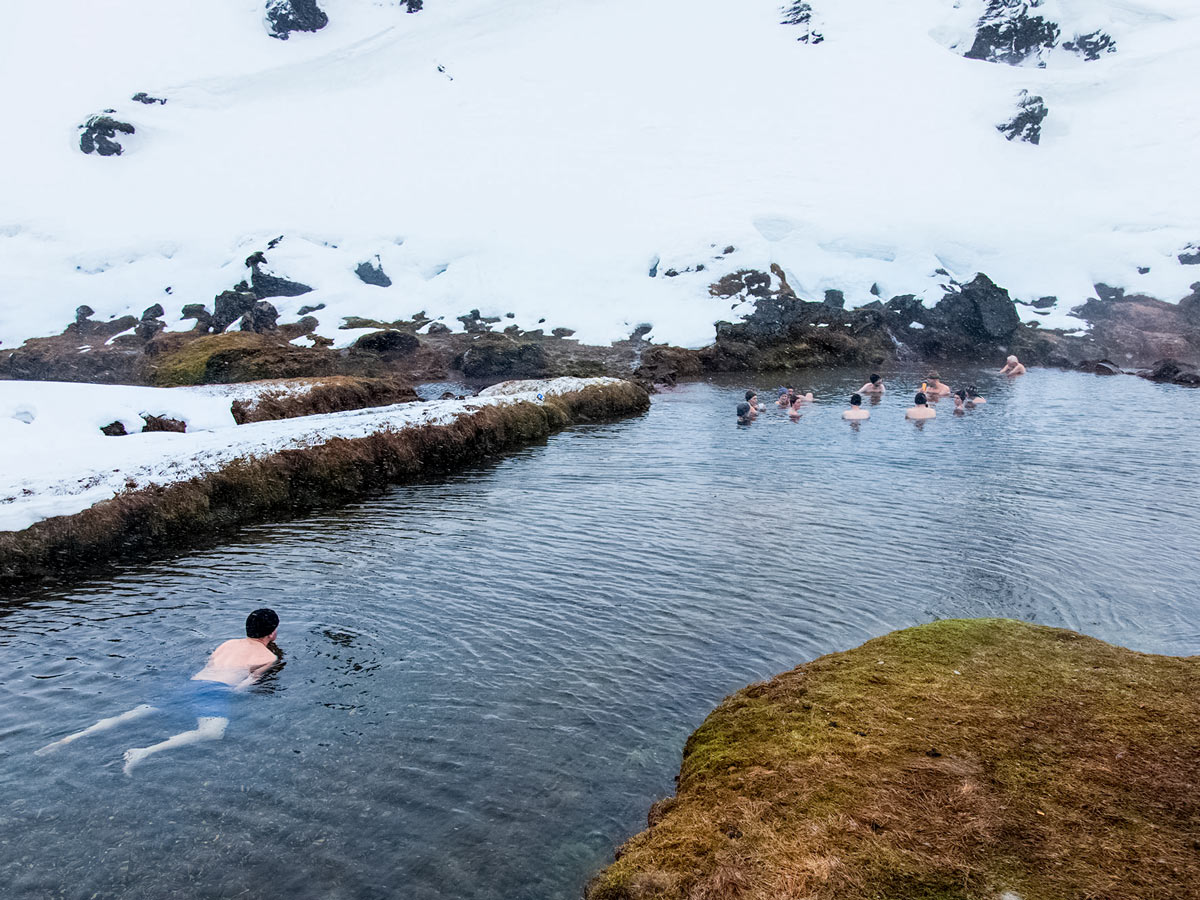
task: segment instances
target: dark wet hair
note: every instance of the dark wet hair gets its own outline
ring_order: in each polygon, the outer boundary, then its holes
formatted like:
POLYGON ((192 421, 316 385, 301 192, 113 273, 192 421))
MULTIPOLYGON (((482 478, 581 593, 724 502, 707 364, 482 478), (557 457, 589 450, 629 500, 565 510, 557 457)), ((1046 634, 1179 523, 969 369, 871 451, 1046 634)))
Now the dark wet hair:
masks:
POLYGON ((751 399, 751 398, 757 396, 757 392, 752 390, 747 390, 745 394, 745 399, 748 403, 751 399))
POLYGON ((855 393, 850 396, 850 404, 853 406, 857 406, 861 404, 862 399, 860 394, 855 393))
POLYGON ((880 379, 879 375, 873 372, 869 377, 869 383, 873 384, 877 384, 880 379))
POLYGON ((928 399, 925 393, 921 392, 917 392, 914 398, 915 405, 926 405, 928 399))
POLYGON ((247 637, 256 639, 266 637, 277 629, 279 622, 279 616, 270 608, 259 608, 248 615, 245 628, 247 637))
POLYGON ((738 404, 737 409, 737 416, 740 418, 744 418, 749 415, 751 408, 749 404, 744 402, 738 404))
POLYGON ((960 399, 965 403, 967 399, 967 391, 963 390, 959 390, 954 393, 954 396, 960 399))

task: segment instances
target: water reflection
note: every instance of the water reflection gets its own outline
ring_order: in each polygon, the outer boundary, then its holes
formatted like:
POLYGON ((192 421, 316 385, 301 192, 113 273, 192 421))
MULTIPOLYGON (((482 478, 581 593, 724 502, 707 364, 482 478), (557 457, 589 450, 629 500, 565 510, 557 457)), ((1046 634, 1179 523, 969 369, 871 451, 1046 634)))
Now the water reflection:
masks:
POLYGON ((751 427, 733 421, 747 384, 690 385, 658 398, 646 418, 577 429, 509 458, 435 483, 408 486, 353 507, 249 531, 230 544, 156 564, 121 569, 110 580, 27 591, 0 607, 0 878, 11 898, 122 896, 345 898, 577 898, 589 873, 609 859, 613 846, 642 825, 649 801, 670 791, 684 739, 721 697, 746 683, 896 627, 950 615, 1005 615, 1070 626, 1144 650, 1179 653, 1200 651, 1194 606, 1200 474, 1184 464, 1199 435, 1189 410, 1200 395, 1140 381, 1040 372, 1014 383, 970 372, 990 401, 986 407, 912 426, 902 418, 912 396, 903 373, 888 373, 889 393, 871 399, 871 419, 846 428, 839 414, 864 373, 827 373, 810 381, 818 399, 796 423, 770 402, 751 427), (121 775, 121 751, 161 736, 151 722, 38 759, 31 750, 100 717, 134 707, 188 678, 221 639, 239 634, 246 612, 261 605, 279 609, 287 666, 238 705, 224 740, 148 759, 131 779, 121 775))

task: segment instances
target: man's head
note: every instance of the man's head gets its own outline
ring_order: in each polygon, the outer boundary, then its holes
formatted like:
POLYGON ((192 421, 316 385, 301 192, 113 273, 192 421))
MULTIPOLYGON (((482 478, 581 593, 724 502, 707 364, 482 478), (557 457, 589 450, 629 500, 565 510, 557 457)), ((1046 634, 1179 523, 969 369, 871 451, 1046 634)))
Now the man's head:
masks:
POLYGON ((260 640, 269 637, 275 633, 279 624, 279 616, 270 608, 261 608, 254 611, 247 617, 245 627, 247 637, 260 640))
POLYGON ((745 401, 750 404, 753 405, 753 404, 757 398, 757 394, 752 390, 747 390, 745 394, 745 401))
POLYGON ((925 393, 921 392, 917 392, 914 398, 914 403, 918 406, 923 406, 927 404, 927 397, 925 393))
POLYGON ((751 408, 749 403, 744 402, 737 405, 737 416, 740 418, 748 417, 750 412, 751 408))
POLYGON ((869 383, 873 385, 877 385, 881 377, 876 373, 872 373, 869 377, 869 383))
POLYGON ((855 407, 861 406, 862 399, 861 395, 857 393, 853 393, 850 398, 850 404, 855 407))
POLYGON ((935 371, 930 371, 927 376, 927 380, 931 382, 936 383, 940 381, 940 377, 939 373, 935 371))
POLYGON ((1008 365, 1018 365, 1018 360, 1017 356, 1013 355, 1009 355, 1006 361, 1008 365))

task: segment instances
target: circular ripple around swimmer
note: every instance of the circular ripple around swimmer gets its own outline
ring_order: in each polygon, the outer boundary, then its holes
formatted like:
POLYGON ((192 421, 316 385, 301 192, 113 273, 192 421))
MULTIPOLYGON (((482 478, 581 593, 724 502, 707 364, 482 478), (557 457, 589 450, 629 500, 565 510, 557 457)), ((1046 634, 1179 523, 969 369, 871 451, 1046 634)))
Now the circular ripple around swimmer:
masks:
POLYGON ((1009 383, 980 372, 944 374, 977 382, 991 402, 959 419, 942 403, 938 418, 919 429, 901 419, 915 373, 890 375, 891 390, 856 430, 840 419, 837 398, 860 386, 863 373, 820 373, 807 382, 821 399, 795 423, 773 407, 747 428, 734 425, 732 412, 745 384, 691 384, 657 397, 644 418, 574 429, 488 465, 292 521, 247 529, 232 543, 155 564, 125 567, 107 580, 25 592, 0 607, 0 814, 5 824, 0 877, 14 899, 66 896, 327 898, 573 898, 620 841, 641 827, 650 801, 670 792, 684 739, 722 697, 750 682, 895 628, 949 616, 1011 616, 1079 630, 1142 650, 1183 654, 1200 651, 1196 612, 1199 473, 1188 462, 1200 430, 1191 411, 1200 394, 1144 382, 1041 371, 1009 383), (247 610, 263 604, 280 609, 286 666, 238 705, 225 740, 151 758, 129 779, 121 775, 121 752, 165 738, 172 723, 149 719, 39 758, 31 750, 103 716, 147 702, 189 675, 218 640, 238 633, 247 610))

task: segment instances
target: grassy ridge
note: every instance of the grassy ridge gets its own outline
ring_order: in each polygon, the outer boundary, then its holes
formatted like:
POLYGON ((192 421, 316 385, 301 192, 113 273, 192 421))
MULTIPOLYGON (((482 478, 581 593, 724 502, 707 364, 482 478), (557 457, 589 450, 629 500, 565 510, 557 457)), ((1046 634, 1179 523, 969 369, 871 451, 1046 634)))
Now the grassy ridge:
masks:
POLYGON ((647 829, 620 848, 616 862, 590 883, 588 900, 776 900, 996 900, 1010 893, 1024 900, 1182 900, 1200 897, 1200 660, 1143 655, 1070 632, 1006 620, 945 620, 890 634, 847 652, 826 656, 727 698, 686 743, 676 796, 654 804, 647 829))
POLYGON ((456 470, 490 455, 531 443, 572 424, 633 414, 649 408, 648 393, 630 382, 589 386, 577 392, 551 397, 542 403, 521 402, 483 407, 447 424, 383 431, 357 439, 333 439, 313 447, 284 450, 268 456, 238 460, 211 474, 190 481, 126 492, 74 515, 50 518, 19 532, 0 532, 0 583, 95 566, 110 559, 158 556, 197 544, 243 524, 353 500, 389 485, 424 475, 456 470))

